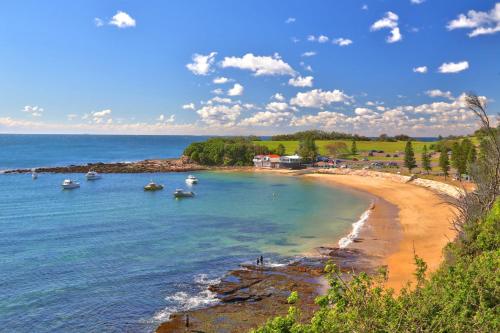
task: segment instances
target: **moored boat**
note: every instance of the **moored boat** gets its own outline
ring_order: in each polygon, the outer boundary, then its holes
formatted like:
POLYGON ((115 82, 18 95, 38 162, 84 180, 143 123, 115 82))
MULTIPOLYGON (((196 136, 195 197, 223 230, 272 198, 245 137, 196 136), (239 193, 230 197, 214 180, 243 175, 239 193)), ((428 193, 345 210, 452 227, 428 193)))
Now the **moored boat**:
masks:
POLYGON ((32 179, 35 180, 38 178, 38 174, 34 171, 32 173, 32 179))
POLYGON ((151 182, 147 184, 144 188, 145 191, 154 191, 161 190, 163 189, 163 185, 154 183, 152 180, 151 182))
POLYGON ((101 175, 99 174, 95 171, 89 171, 88 173, 87 171, 86 178, 88 180, 96 180, 101 178, 101 175))
POLYGON ((194 192, 189 191, 185 191, 181 189, 176 189, 174 193, 173 194, 175 198, 181 198, 190 197, 194 197, 194 192))
POLYGON ((61 185, 63 188, 64 189, 73 189, 81 187, 79 183, 74 181, 70 179, 65 179, 61 185))
POLYGON ((194 175, 190 175, 185 179, 187 180, 185 180, 187 184, 197 184, 198 182, 198 181, 197 177, 193 176, 194 175))

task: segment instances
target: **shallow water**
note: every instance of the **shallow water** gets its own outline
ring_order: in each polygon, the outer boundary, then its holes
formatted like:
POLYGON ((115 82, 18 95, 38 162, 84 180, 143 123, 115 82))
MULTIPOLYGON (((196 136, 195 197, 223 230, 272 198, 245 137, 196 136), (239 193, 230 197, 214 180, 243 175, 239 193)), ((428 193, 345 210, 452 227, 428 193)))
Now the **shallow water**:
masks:
POLYGON ((10 332, 150 332, 173 311, 211 304, 214 300, 205 288, 225 272, 244 262, 252 261, 260 254, 276 263, 284 262, 317 246, 334 242, 351 231, 351 226, 369 205, 369 200, 342 189, 335 189, 297 178, 263 174, 197 172, 200 182, 193 187, 197 197, 176 201, 171 194, 176 187, 186 187, 183 173, 159 174, 107 174, 100 180, 92 182, 85 181, 83 175, 70 175, 83 185, 78 189, 63 192, 59 185, 66 176, 61 174, 41 174, 37 180, 32 180, 30 175, 12 174, 0 176, 0 295, 0 326, 10 332), (151 179, 165 185, 165 191, 145 192, 141 188, 151 179))

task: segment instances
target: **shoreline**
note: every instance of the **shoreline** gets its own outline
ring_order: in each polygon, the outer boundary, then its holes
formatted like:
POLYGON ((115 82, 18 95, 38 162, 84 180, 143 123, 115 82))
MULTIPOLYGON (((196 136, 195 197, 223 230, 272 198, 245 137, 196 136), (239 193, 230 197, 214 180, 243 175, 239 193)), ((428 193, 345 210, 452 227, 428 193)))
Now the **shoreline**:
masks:
MULTIPOLYGON (((440 184, 425 182, 407 183, 413 180, 402 175, 400 179, 370 174, 331 174, 331 172, 312 172, 308 170, 282 170, 243 168, 238 169, 230 168, 216 171, 267 173, 301 177, 308 180, 355 192, 361 195, 367 195, 373 200, 369 215, 347 247, 341 249, 337 240, 315 249, 317 254, 307 252, 305 258, 293 264, 278 268, 247 265, 227 273, 220 283, 210 288, 221 302, 217 305, 175 314, 169 320, 158 327, 156 332, 185 332, 184 315, 189 314, 191 321, 191 329, 213 332, 220 328, 232 332, 238 332, 254 328, 264 323, 268 318, 285 314, 288 307, 286 303, 287 292, 295 290, 304 298, 299 307, 304 314, 303 320, 308 320, 316 308, 314 304, 315 296, 325 292, 328 287, 322 272, 322 267, 328 260, 332 260, 347 274, 354 272, 374 272, 378 267, 387 266, 389 274, 386 286, 394 289, 396 293, 409 282, 414 280, 414 270, 413 257, 414 251, 428 263, 428 274, 437 269, 442 261, 442 249, 454 235, 448 224, 453 212, 449 207, 442 209, 443 192, 453 196, 453 188, 440 188, 440 184), (258 285, 274 286, 285 283, 287 287, 276 292, 262 295, 264 289, 258 285), (254 284, 255 277, 234 283, 234 276, 242 277, 247 274, 258 274, 258 282, 254 284), (287 278, 275 280, 276 275, 287 278), (239 294, 245 289, 243 297, 239 294), (231 301, 227 303, 228 294, 231 301)), ((356 231, 351 229, 350 234, 356 231)))

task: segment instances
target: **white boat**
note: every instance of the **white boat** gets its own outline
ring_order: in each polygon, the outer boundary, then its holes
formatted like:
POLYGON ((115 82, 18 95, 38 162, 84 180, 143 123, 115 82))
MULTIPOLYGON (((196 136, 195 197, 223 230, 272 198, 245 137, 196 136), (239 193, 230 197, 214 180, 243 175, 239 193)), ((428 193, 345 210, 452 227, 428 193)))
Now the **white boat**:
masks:
POLYGON ((198 183, 198 179, 194 176, 193 175, 189 175, 186 179, 187 180, 185 180, 187 184, 196 184, 198 183))
POLYGON ((101 175, 94 171, 89 171, 86 175, 86 179, 89 180, 96 180, 101 178, 101 175))
POLYGON ((34 171, 32 173, 32 179, 35 180, 38 178, 38 174, 34 171))
POLYGON ((152 180, 151 182, 147 184, 144 188, 145 191, 154 191, 161 190, 163 189, 163 185, 154 183, 152 180))
POLYGON ((194 197, 194 192, 189 191, 185 191, 181 189, 176 189, 174 193, 173 192, 174 197, 179 198, 190 197, 194 197))
POLYGON ((79 183, 74 181, 70 179, 65 179, 62 184, 63 189, 73 189, 81 187, 79 183))

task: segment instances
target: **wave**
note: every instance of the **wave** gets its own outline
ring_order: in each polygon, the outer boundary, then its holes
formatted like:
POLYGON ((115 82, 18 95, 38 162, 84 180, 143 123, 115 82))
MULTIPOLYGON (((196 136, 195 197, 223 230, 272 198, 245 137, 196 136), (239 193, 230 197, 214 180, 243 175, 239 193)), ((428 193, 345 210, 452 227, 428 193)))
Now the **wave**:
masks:
POLYGON ((345 248, 348 246, 358 237, 361 230, 364 225, 369 218, 370 214, 374 207, 374 203, 372 202, 369 209, 364 212, 360 217, 359 220, 352 224, 352 231, 346 236, 340 239, 338 243, 339 244, 339 248, 345 248))
POLYGON ((171 295, 165 296, 165 301, 171 305, 166 307, 154 314, 153 321, 160 322, 169 321, 171 314, 209 306, 217 304, 219 301, 216 297, 216 293, 209 291, 208 286, 219 283, 221 279, 217 278, 209 278, 207 274, 199 274, 194 277, 194 283, 199 287, 203 287, 204 289, 195 294, 183 291, 179 291, 171 295))

